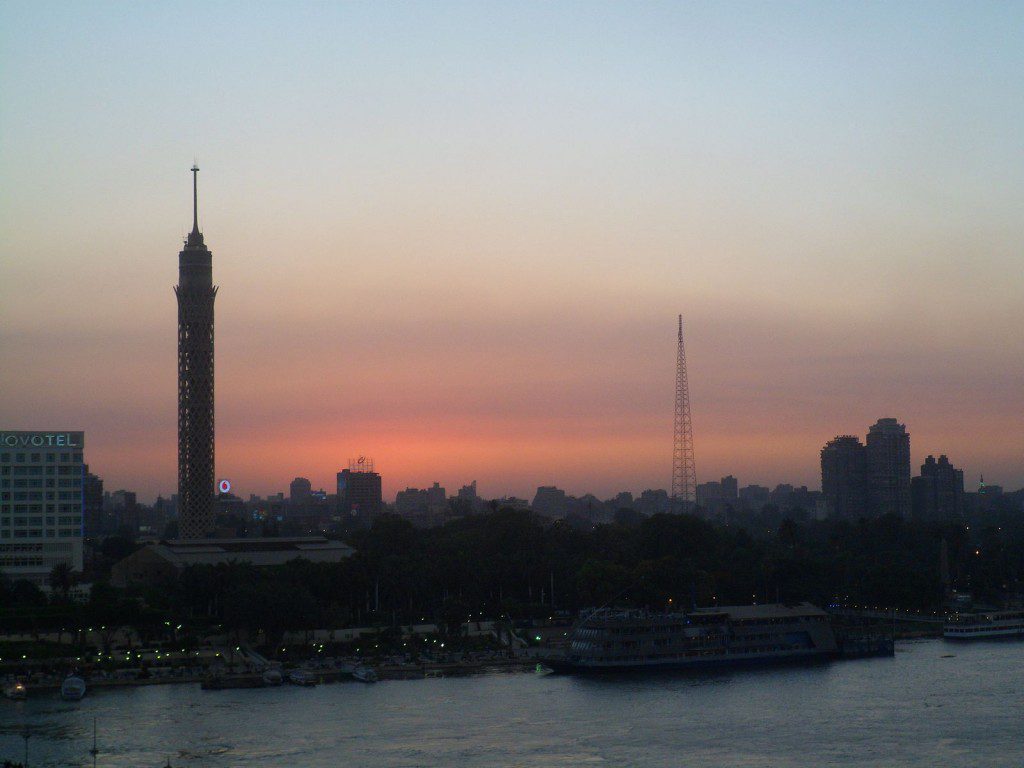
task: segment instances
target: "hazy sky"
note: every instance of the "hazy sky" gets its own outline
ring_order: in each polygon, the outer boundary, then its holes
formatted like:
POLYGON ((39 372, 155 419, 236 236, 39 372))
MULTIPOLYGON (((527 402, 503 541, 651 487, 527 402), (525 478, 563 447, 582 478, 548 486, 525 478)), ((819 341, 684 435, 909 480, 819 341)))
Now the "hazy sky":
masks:
POLYGON ((84 428, 87 461, 111 490, 128 486, 147 499, 176 490, 176 257, 191 222, 191 163, 200 164, 200 223, 213 254, 216 284, 217 470, 243 495, 284 490, 296 474, 328 489, 350 456, 374 456, 387 493, 438 480, 451 491, 476 478, 483 496, 531 495, 542 483, 602 495, 670 483, 676 314, 685 314, 698 480, 736 474, 741 483, 820 485, 819 450, 836 433, 863 434, 879 416, 896 416, 910 429, 915 470, 928 453, 946 452, 975 488, 978 475, 1013 488, 1024 484, 1024 151, 1024 6, 1016 3, 208 3, 0 3, 0 428, 84 428))

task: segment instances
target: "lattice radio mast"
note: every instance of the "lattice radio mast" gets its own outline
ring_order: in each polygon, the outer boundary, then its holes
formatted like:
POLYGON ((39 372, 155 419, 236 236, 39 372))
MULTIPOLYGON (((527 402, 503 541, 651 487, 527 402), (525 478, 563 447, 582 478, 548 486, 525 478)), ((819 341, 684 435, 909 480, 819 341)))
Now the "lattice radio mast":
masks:
POLYGON ((671 496, 673 512, 683 512, 689 510, 695 503, 696 478, 692 426, 684 341, 682 314, 678 317, 678 340, 673 444, 672 483, 671 496))

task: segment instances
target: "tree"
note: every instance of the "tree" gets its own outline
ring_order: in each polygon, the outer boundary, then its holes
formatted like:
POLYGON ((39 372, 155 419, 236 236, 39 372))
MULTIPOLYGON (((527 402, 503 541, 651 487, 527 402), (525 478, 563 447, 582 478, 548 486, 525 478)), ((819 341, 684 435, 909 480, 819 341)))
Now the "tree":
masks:
POLYGON ((52 590, 59 593, 66 600, 74 583, 74 578, 70 564, 62 561, 54 565, 48 577, 48 583, 52 590))

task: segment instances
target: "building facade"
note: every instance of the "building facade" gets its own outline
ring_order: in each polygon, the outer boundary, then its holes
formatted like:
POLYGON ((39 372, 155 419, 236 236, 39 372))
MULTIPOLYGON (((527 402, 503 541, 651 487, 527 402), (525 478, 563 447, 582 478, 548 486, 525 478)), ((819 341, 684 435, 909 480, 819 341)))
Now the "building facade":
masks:
POLYGON ((0 431, 0 571, 10 580, 26 580, 44 586, 54 566, 61 563, 66 564, 74 571, 81 571, 83 563, 84 465, 84 433, 79 431, 0 431))
POLYGON ((882 418, 869 428, 866 444, 868 483, 868 501, 872 513, 878 515, 893 514, 905 518, 911 515, 910 471, 910 437, 904 425, 897 422, 896 418, 882 418))
POLYGON ((827 443, 821 451, 821 474, 826 516, 851 520, 867 515, 868 511, 867 453, 864 445, 856 436, 844 435, 835 438, 827 443))
POLYGON ((337 488, 338 510, 343 525, 351 527, 368 527, 381 512, 382 506, 382 485, 381 476, 372 469, 372 462, 353 462, 349 468, 337 473, 337 488))
POLYGON ((953 466, 945 455, 941 455, 937 461, 934 456, 929 455, 922 466, 920 476, 913 478, 911 482, 912 509, 914 517, 923 520, 945 521, 962 519, 965 509, 965 501, 963 472, 953 466))
POLYGON ((197 167, 193 165, 194 187, 194 222, 183 249, 179 254, 179 283, 175 288, 178 306, 178 465, 179 526, 180 536, 186 539, 202 538, 211 534, 215 524, 214 506, 214 305, 217 289, 212 283, 212 257, 198 228, 197 199, 197 167))

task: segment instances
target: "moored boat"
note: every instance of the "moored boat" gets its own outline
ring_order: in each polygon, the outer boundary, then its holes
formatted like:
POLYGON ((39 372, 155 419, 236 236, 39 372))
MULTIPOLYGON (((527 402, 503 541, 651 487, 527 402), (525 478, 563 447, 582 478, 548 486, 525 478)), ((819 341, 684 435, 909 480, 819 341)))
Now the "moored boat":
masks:
POLYGON ((374 683, 378 681, 378 676, 375 670, 370 666, 356 666, 352 671, 352 677, 356 680, 367 683, 374 683))
POLYGON ((318 680, 315 674, 307 670, 298 669, 294 670, 289 673, 289 682, 295 685, 307 687, 317 685, 318 680))
POLYGON ((25 683, 21 681, 15 681, 4 686, 3 692, 6 697, 13 700, 23 700, 27 698, 27 687, 25 683))
POLYGON ((279 686, 283 684, 284 680, 281 670, 276 667, 269 667, 262 672, 262 679, 265 685, 273 687, 279 686))
POLYGON ((839 650, 828 616, 823 610, 807 603, 794 606, 775 604, 697 609, 689 612, 656 612, 644 610, 603 608, 584 612, 570 634, 569 645, 564 654, 551 653, 539 659, 546 666, 561 673, 593 673, 622 671, 687 669, 716 666, 722 667, 820 660, 836 657, 839 650))
POLYGON ((944 638, 952 640, 995 639, 1024 638, 1024 611, 1020 610, 997 611, 982 611, 955 613, 947 617, 943 634, 944 638))
POLYGON ((78 701, 82 699, 86 692, 86 683, 79 675, 71 674, 62 682, 60 694, 62 699, 70 701, 78 701))

